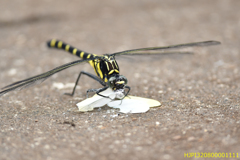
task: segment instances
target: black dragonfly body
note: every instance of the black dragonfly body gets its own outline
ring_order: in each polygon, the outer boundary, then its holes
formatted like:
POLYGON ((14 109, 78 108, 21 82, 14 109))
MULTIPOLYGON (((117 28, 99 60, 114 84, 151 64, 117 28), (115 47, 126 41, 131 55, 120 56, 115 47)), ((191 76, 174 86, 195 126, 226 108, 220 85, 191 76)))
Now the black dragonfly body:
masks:
MULTIPOLYGON (((0 97, 1 96, 7 93, 16 89, 19 89, 27 87, 35 83, 41 82, 52 75, 68 68, 84 62, 88 62, 93 68, 96 74, 96 75, 87 72, 81 71, 77 79, 74 87, 72 93, 66 93, 69 95, 73 96, 75 92, 76 87, 81 76, 83 74, 98 81, 104 87, 99 89, 90 89, 86 92, 95 92, 99 95, 105 97, 105 96, 100 93, 110 87, 113 91, 119 91, 124 92, 125 96, 130 92, 130 88, 127 84, 127 78, 119 74, 119 67, 115 59, 115 56, 122 55, 147 55, 177 53, 175 52, 166 52, 166 50, 183 48, 192 47, 204 46, 217 45, 221 43, 217 41, 207 41, 191 43, 181 44, 162 47, 157 47, 143 48, 123 51, 110 54, 98 55, 85 52, 69 45, 63 42, 58 40, 53 39, 47 42, 48 47, 62 49, 71 53, 72 54, 77 56, 81 58, 81 60, 74 61, 60 66, 42 74, 41 74, 16 82, 4 87, 0 93, 0 97), (125 89, 127 90, 125 94, 125 89)), ((176 52, 179 53, 190 53, 188 52, 176 52)))

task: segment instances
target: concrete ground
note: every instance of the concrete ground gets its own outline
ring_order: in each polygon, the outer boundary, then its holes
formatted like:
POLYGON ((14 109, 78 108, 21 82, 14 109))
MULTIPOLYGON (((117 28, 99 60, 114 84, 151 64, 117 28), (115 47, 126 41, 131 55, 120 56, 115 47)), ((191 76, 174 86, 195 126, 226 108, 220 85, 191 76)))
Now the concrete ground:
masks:
POLYGON ((209 40, 221 41, 221 45, 217 46, 191 49, 194 55, 148 56, 130 56, 117 57, 121 73, 126 76, 132 89, 130 94, 159 100, 163 106, 151 109, 147 113, 137 114, 118 114, 117 110, 105 107, 86 113, 79 113, 75 104, 86 98, 86 90, 90 88, 97 88, 101 86, 87 77, 82 77, 75 96, 70 98, 62 93, 71 92, 71 88, 58 89, 54 87, 54 83, 74 83, 79 72, 83 70, 95 73, 89 64, 82 64, 63 71, 51 77, 43 83, 24 90, 11 92, 0 98, 0 160, 26 160, 30 159, 47 160, 97 159, 101 160, 110 159, 129 159, 133 160, 148 159, 196 159, 195 154, 206 157, 220 152, 233 159, 233 154, 240 156, 240 119, 239 106, 240 98, 239 94, 240 80, 240 17, 240 1, 234 0, 203 0, 199 1, 185 0, 170 1, 158 0, 124 0, 120 1, 106 0, 99 1, 95 0, 88 1, 78 0, 67 1, 63 0, 10 0, 1 0, 0 5, 0 86, 3 87, 13 82, 39 74, 61 65, 79 59, 62 51, 46 48, 46 41, 52 38, 60 39, 88 52, 102 54, 137 48, 168 45, 209 40), (189 158, 185 157, 191 153, 195 153, 193 157, 189 158))

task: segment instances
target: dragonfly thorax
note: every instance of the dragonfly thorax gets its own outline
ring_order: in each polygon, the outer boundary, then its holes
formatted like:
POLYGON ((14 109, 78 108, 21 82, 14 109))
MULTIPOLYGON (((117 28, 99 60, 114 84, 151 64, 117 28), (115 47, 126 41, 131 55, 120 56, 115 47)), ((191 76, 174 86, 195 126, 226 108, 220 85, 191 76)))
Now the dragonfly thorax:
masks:
POLYGON ((114 75, 118 75, 119 73, 119 68, 117 63, 114 57, 115 56, 108 55, 106 55, 102 57, 103 58, 99 60, 99 62, 96 67, 97 69, 96 68, 99 77, 106 82, 108 82, 109 79, 114 75))

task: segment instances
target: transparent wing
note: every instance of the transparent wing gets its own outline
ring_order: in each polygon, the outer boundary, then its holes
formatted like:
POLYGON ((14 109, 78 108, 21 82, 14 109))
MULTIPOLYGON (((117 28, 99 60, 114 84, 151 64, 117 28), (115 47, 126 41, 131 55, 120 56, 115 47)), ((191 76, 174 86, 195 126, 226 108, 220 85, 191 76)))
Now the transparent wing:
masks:
POLYGON ((138 51, 140 52, 131 52, 130 54, 126 53, 127 54, 120 54, 123 55, 128 55, 126 56, 131 55, 129 56, 134 55, 141 55, 139 56, 143 55, 141 56, 148 55, 178 55, 182 54, 181 55, 185 54, 189 54, 187 55, 192 54, 193 56, 194 52, 190 52, 186 51, 187 52, 179 51, 173 51, 169 52, 171 51, 154 52, 148 51, 149 52, 144 51, 146 52, 138 51))
MULTIPOLYGON (((164 51, 172 49, 176 49, 192 47, 196 47, 209 46, 222 44, 220 42, 216 41, 205 41, 201 42, 198 42, 182 44, 166 46, 162 47, 154 47, 144 48, 128 50, 114 53, 110 55, 139 55, 156 54, 161 54, 178 53, 183 53, 181 52, 168 52, 170 53, 164 52, 150 52, 153 51, 164 51)), ((186 53, 193 53, 191 52, 183 52, 186 53)))
POLYGON ((0 93, 0 97, 8 92, 18 89, 22 89, 30 86, 36 84, 43 82, 43 81, 51 76, 56 73, 68 68, 76 65, 80 63, 89 61, 97 58, 93 58, 91 59, 83 60, 79 60, 68 63, 60 66, 49 71, 32 77, 19 81, 16 82, 4 87, 0 93))

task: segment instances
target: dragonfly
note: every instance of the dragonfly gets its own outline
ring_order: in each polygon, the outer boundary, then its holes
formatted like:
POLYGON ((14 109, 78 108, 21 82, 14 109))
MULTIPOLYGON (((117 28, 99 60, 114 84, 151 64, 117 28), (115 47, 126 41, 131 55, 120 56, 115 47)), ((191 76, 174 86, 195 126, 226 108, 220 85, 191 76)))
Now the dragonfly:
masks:
MULTIPOLYGON (((87 96, 89 92, 94 92, 98 95, 106 98, 110 98, 100 93, 104 91, 109 88, 117 92, 124 93, 124 96, 122 96, 118 99, 122 99, 129 94, 131 88, 127 84, 128 81, 126 77, 120 74, 120 70, 116 60, 114 56, 127 55, 155 55, 170 54, 174 52, 168 52, 169 50, 176 49, 195 47, 199 47, 217 45, 222 44, 218 41, 213 41, 215 40, 198 42, 180 44, 161 47, 153 47, 134 49, 117 52, 109 54, 98 55, 91 53, 86 52, 82 50, 76 48, 60 40, 53 39, 47 42, 47 46, 50 48, 55 48, 64 50, 68 52, 81 58, 80 60, 73 61, 60 66, 41 74, 22 80, 13 83, 2 88, 0 92, 0 96, 1 96, 11 91, 18 89, 22 89, 35 84, 42 82, 51 76, 61 71, 71 67, 82 63, 87 62, 92 66, 96 74, 89 73, 84 71, 81 71, 78 76, 72 91, 71 93, 64 93, 68 95, 74 96, 75 91, 81 76, 81 75, 85 75, 95 80, 100 83, 103 87, 96 89, 87 89, 87 96)), ((180 54, 191 53, 189 52, 179 52, 174 53, 182 53, 180 54)))

